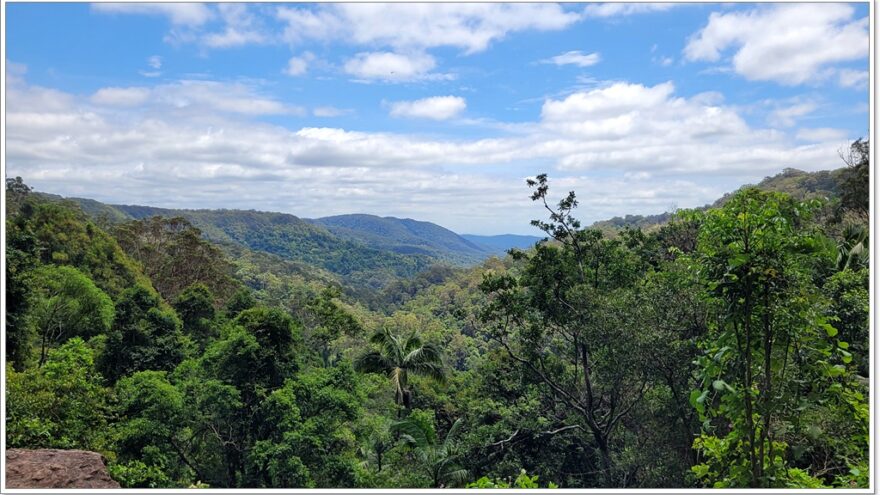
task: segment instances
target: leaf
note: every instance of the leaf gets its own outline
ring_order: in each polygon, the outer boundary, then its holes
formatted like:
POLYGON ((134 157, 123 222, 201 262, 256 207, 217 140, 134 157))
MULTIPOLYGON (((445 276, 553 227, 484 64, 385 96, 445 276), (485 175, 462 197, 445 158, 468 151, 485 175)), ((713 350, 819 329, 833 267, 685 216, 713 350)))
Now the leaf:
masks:
POLYGON ((820 326, 824 329, 826 333, 829 337, 833 337, 837 335, 838 334, 838 330, 834 327, 831 325, 827 323, 820 323, 820 326))
POLYGON ((718 379, 713 382, 713 388, 718 391, 722 391, 725 390, 729 392, 733 392, 735 390, 729 384, 724 381, 725 380, 718 379))
POLYGON ((838 347, 842 349, 848 349, 849 345, 848 342, 843 341, 839 341, 838 343, 838 347))

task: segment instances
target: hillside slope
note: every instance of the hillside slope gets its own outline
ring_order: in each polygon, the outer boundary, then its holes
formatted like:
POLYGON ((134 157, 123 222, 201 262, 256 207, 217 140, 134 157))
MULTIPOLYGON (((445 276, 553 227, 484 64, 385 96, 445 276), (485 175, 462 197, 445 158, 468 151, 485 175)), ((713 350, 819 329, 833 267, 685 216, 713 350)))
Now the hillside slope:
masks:
POLYGON ((452 231, 433 223, 392 217, 382 217, 364 214, 350 214, 320 218, 308 221, 324 227, 341 238, 357 240, 371 247, 403 254, 422 254, 459 265, 471 265, 488 257, 487 251, 452 231))
MULTIPOLYGON (((729 193, 725 194, 715 202, 695 209, 704 209, 721 206, 737 191, 749 187, 755 187, 764 191, 784 192, 799 200, 810 198, 824 198, 833 199, 839 197, 839 186, 844 168, 827 171, 807 172, 792 168, 787 168, 777 175, 765 177, 759 184, 746 184, 729 193)), ((669 221, 671 215, 670 211, 654 215, 627 215, 622 217, 618 216, 604 221, 595 222, 592 227, 607 231, 614 231, 629 227, 650 230, 669 221)))

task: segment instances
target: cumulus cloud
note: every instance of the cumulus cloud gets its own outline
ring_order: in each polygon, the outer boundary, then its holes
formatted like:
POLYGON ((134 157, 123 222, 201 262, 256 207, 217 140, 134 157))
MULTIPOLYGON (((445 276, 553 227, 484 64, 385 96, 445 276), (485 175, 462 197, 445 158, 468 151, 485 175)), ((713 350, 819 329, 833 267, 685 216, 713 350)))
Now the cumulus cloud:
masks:
POLYGON ((239 83, 184 81, 152 87, 146 101, 121 113, 116 106, 26 83, 21 79, 7 80, 7 168, 41 190, 102 200, 174 207, 227 207, 285 211, 304 216, 359 212, 424 218, 462 231, 484 220, 488 230, 526 232, 529 219, 538 218, 522 180, 525 175, 549 171, 558 191, 577 190, 584 220, 597 220, 623 213, 658 213, 674 203, 686 208, 710 202, 733 185, 757 180, 791 165, 808 171, 837 166, 838 133, 804 132, 796 140, 785 132, 752 127, 716 94, 679 96, 671 82, 652 85, 619 82, 544 101, 540 120, 520 125, 515 132, 477 138, 428 137, 399 132, 369 132, 327 127, 291 129, 259 121, 260 115, 292 111, 294 106, 263 94, 261 89, 239 83), (720 187, 718 177, 727 177, 728 187, 720 187))
POLYGON ((581 15, 556 4, 488 3, 479 4, 405 3, 334 3, 307 8, 279 7, 277 17, 286 24, 284 38, 293 44, 309 39, 327 41, 341 41, 360 45, 393 47, 395 51, 414 50, 446 46, 459 48, 468 53, 483 51, 494 41, 502 39, 510 33, 531 30, 544 31, 564 29, 581 19, 581 15))
POLYGON ((836 63, 866 58, 869 49, 868 18, 854 19, 854 10, 850 5, 817 3, 813 4, 781 4, 759 7, 752 10, 710 14, 708 24, 690 38, 684 50, 685 57, 690 61, 729 62, 735 72, 750 80, 774 81, 786 85, 794 85, 823 80, 837 72, 836 63), (729 59, 724 57, 731 51, 735 51, 729 59))
POLYGON ((389 82, 402 82, 435 79, 450 79, 450 75, 434 73, 430 72, 436 67, 436 61, 431 55, 424 53, 416 53, 406 54, 390 52, 362 52, 347 60, 344 65, 344 71, 359 80, 367 81, 374 80, 389 82))
POLYGON ((596 64, 601 60, 601 56, 597 52, 586 54, 580 51, 569 51, 562 54, 543 60, 542 63, 554 64, 559 66, 566 65, 575 65, 579 67, 588 67, 596 64))
POLYGON ((174 25, 189 26, 200 26, 212 18, 212 12, 205 4, 195 3, 141 3, 127 2, 125 3, 95 3, 91 5, 91 9, 96 12, 112 14, 122 14, 161 15, 167 17, 174 25))
POLYGON ((436 120, 446 120, 455 117, 465 110, 466 106, 466 102, 464 98, 455 96, 437 96, 411 101, 402 101, 391 103, 390 108, 390 115, 394 117, 415 118, 422 118, 436 120))

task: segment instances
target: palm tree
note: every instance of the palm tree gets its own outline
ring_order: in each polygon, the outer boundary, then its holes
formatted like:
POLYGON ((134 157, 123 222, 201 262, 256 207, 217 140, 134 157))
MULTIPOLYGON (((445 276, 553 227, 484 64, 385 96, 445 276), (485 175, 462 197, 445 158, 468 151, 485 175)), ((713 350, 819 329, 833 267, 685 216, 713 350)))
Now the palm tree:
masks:
POLYGON ((870 253, 868 244, 869 242, 869 233, 867 228, 861 225, 853 224, 848 224, 845 228, 843 234, 843 238, 838 244, 837 268, 840 272, 848 268, 856 270, 868 266, 870 253))
POLYGON ((433 426, 420 421, 413 421, 411 417, 406 420, 396 423, 393 428, 403 433, 401 439, 407 444, 414 448, 415 456, 421 466, 430 477, 434 488, 442 488, 461 487, 468 479, 468 471, 462 468, 458 462, 459 455, 456 451, 453 441, 463 425, 463 418, 458 418, 453 424, 442 442, 438 444, 433 426))
MULTIPOLYGON (((379 373, 386 374, 390 379, 395 390, 395 402, 398 406, 402 405, 406 409, 411 409, 411 392, 408 386, 408 374, 427 376, 434 379, 441 383, 445 381, 445 376, 440 349, 432 343, 423 343, 420 337, 414 332, 405 337, 392 334, 389 329, 384 328, 370 337, 370 342, 377 346, 379 350, 374 350, 359 357, 355 362, 355 369, 367 373, 379 373)), ((398 410, 398 418, 402 411, 398 410)))

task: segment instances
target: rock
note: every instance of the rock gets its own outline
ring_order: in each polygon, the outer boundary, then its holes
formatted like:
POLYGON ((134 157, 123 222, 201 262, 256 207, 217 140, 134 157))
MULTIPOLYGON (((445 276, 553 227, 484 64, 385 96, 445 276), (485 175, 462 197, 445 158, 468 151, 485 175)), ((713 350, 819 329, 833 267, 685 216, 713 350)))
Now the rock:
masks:
POLYGON ((37 450, 23 449, 7 449, 6 454, 6 488, 120 488, 119 483, 110 478, 103 456, 95 452, 75 450, 41 449, 37 450))

